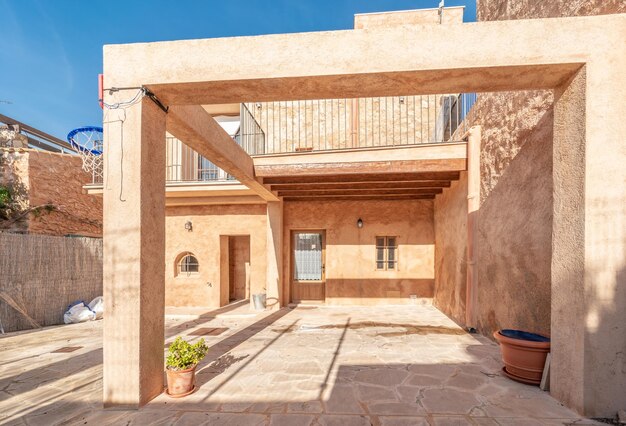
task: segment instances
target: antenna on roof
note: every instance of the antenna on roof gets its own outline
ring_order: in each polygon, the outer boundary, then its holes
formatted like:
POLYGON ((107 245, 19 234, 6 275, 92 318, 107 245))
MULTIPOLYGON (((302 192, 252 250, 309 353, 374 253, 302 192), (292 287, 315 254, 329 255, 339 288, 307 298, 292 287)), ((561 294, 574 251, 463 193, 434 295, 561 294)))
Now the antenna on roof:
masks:
POLYGON ((444 1, 446 0, 442 0, 439 2, 438 11, 439 19, 439 23, 442 24, 443 15, 444 1))

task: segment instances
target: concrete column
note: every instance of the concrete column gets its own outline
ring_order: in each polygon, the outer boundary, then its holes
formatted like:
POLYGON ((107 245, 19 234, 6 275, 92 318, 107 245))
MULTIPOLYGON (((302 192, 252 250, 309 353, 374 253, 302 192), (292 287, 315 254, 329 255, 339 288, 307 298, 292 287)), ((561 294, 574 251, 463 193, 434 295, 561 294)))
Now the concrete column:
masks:
POLYGON ((267 268, 266 277, 267 285, 266 289, 267 295, 267 303, 269 308, 276 309, 280 308, 284 302, 282 299, 283 293, 283 276, 282 278, 283 267, 283 200, 276 202, 267 202, 267 268))
POLYGON ((616 84, 626 73, 626 59, 616 52, 610 66, 601 61, 590 62, 570 81, 555 92, 554 155, 553 175, 554 183, 551 325, 552 347, 551 391, 554 396, 569 406, 590 417, 612 417, 626 405, 626 171, 622 159, 626 157, 626 121, 625 86, 616 84))
MULTIPOLYGON (((104 110, 105 158, 103 230, 104 244, 104 298, 105 302, 103 371, 104 407, 137 409, 164 391, 164 351, 165 207, 164 187, 165 179, 165 113, 145 96, 137 103, 124 109, 104 110)), ((106 98, 108 104, 128 99, 134 94, 125 91, 106 98)))

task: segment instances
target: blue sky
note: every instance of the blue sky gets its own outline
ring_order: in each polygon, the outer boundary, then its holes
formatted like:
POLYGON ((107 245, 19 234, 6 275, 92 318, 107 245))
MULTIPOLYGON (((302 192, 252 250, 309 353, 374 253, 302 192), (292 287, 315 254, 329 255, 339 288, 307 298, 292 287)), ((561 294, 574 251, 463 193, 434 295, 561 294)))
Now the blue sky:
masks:
MULTIPOLYGON (((63 139, 72 128, 101 123, 102 114, 97 102, 97 75, 102 70, 102 46, 106 44, 280 33, 349 29, 353 27, 353 14, 358 13, 437 7, 439 0, 241 0, 235 1, 203 0, 0 0, 1 23, 0 28, 0 113, 5 114, 63 139)), ((475 21, 475 0, 446 0, 446 6, 466 5, 465 21, 475 21)))

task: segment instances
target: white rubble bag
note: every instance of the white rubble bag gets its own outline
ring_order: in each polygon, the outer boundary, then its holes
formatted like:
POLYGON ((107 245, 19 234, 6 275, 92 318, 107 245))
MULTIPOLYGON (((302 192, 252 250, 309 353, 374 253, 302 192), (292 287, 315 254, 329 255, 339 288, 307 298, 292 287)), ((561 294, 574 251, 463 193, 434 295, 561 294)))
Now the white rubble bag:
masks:
POLYGON ((96 313, 91 310, 83 301, 78 301, 73 303, 72 303, 64 314, 64 323, 67 324, 78 323, 93 320, 96 318, 96 313))
POLYGON ((94 312, 95 314, 95 320, 102 319, 104 310, 103 298, 102 296, 98 296, 91 301, 88 306, 90 310, 94 312))

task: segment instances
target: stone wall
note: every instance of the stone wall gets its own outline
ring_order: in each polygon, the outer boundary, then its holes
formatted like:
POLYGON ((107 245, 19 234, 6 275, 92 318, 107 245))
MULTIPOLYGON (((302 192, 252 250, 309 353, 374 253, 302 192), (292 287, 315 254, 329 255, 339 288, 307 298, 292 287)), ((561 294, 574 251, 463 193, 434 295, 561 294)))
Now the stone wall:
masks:
POLYGON ((5 149, 0 150, 0 183, 8 187, 20 203, 20 211, 25 212, 22 219, 2 228, 6 230, 59 236, 66 235, 79 235, 97 237, 102 236, 102 198, 88 195, 83 192, 83 185, 91 182, 91 175, 82 170, 82 161, 78 156, 27 149, 5 149))
POLYGON ((620 13, 626 12, 626 2, 623 0, 552 0, 548 1, 528 0, 477 0, 477 21, 484 21, 496 20, 525 19, 596 15, 620 13))
POLYGON ((246 104, 248 109, 264 133, 266 141, 265 153, 276 153, 315 150, 324 150, 411 144, 444 140, 449 135, 444 127, 452 115, 449 111, 450 99, 442 95, 424 95, 349 99, 338 99, 252 103, 246 104))
POLYGON ((102 198, 89 195, 83 192, 83 185, 91 183, 91 175, 82 170, 82 161, 78 156, 40 151, 29 150, 29 197, 31 206, 46 204, 51 204, 55 206, 54 211, 29 218, 29 233, 56 235, 79 235, 97 237, 102 237, 102 198))
MULTIPOLYGON (((29 209, 29 202, 28 195, 29 191, 28 168, 28 156, 24 151, 4 148, 0 148, 0 186, 7 189, 10 192, 12 201, 10 202, 11 210, 21 212, 29 209)), ((28 216, 25 215, 18 218, 14 213, 9 213, 8 208, 0 217, 0 229, 11 232, 26 232, 28 229, 28 216)))

